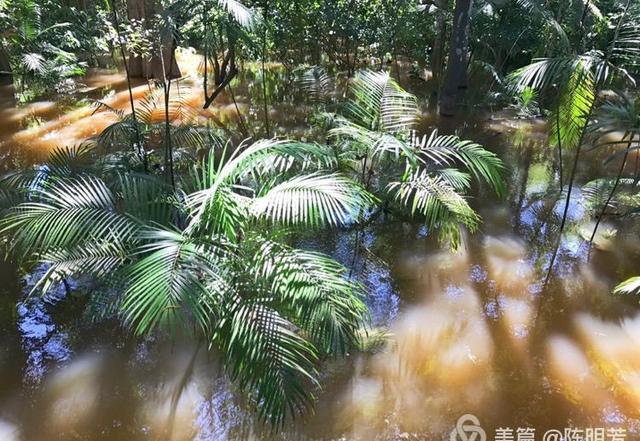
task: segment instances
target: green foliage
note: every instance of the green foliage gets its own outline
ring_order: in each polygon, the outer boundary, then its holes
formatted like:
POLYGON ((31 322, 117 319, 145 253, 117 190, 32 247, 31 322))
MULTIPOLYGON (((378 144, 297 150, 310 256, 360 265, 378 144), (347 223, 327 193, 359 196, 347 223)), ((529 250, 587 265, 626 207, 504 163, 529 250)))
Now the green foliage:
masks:
POLYGON ((342 226, 356 221, 368 208, 373 198, 357 184, 336 172, 328 172, 327 150, 321 146, 283 141, 266 140, 241 146, 228 156, 212 149, 203 163, 196 165, 175 190, 152 176, 115 172, 97 166, 93 172, 78 167, 85 150, 56 152, 48 172, 14 179, 16 189, 24 195, 23 201, 5 211, 0 223, 0 234, 23 261, 50 265, 35 289, 45 291, 64 279, 91 276, 97 285, 93 293, 114 310, 134 333, 142 335, 162 330, 174 335, 187 332, 203 338, 222 353, 232 378, 252 397, 261 416, 275 426, 282 425, 286 417, 300 413, 313 402, 311 389, 318 386, 317 363, 320 357, 344 353, 356 343, 366 319, 361 287, 346 278, 345 268, 327 256, 290 247, 283 227, 342 226))
POLYGON ((416 137, 412 131, 419 114, 416 98, 402 89, 386 72, 361 71, 354 77, 349 90, 350 99, 343 107, 343 117, 336 118, 328 135, 337 142, 337 155, 339 166, 358 174, 364 186, 372 191, 386 205, 395 201, 412 215, 418 215, 432 231, 455 248, 461 243, 460 227, 465 227, 472 232, 477 230, 480 219, 464 197, 471 185, 471 177, 488 184, 497 194, 504 194, 504 184, 502 179, 503 165, 495 154, 470 141, 464 141, 455 136, 439 136, 436 130, 430 136, 416 137))

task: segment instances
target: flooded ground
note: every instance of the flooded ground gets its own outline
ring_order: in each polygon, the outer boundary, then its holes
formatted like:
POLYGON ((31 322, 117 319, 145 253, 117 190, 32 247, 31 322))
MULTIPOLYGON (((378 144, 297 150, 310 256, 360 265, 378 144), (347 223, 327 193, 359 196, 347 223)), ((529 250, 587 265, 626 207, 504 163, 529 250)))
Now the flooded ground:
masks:
MULTIPOLYGON (((475 414, 491 440, 499 428, 533 428, 539 440, 547 429, 625 428, 628 439, 640 439, 640 309, 635 298, 611 295, 612 286, 635 273, 639 262, 640 240, 634 225, 604 223, 590 258, 583 237, 590 225, 581 221, 588 207, 581 191, 575 191, 570 210, 571 226, 563 239, 555 277, 545 291, 542 286, 564 201, 552 172, 557 153, 548 146, 545 123, 538 119, 517 119, 510 110, 455 120, 438 120, 425 112, 419 131, 425 133, 436 127, 445 133, 457 132, 497 152, 508 166, 509 195, 501 201, 480 190, 472 202, 485 220, 479 233, 466 238, 463 249, 455 253, 441 249, 420 225, 398 221, 379 222, 361 233, 337 231, 301 240, 304 246, 324 250, 349 266, 369 290, 368 302, 376 332, 387 336, 376 350, 325 363, 316 412, 275 433, 257 424, 222 372, 215 356, 186 342, 169 343, 160 339, 130 341, 115 322, 93 323, 87 318, 82 286, 60 287, 45 299, 25 298, 42 268, 26 274, 7 263, 0 266, 0 441, 45 441, 64 440, 121 441, 155 440, 190 441, 254 439, 277 440, 432 440, 447 439, 461 414, 475 414), (357 242, 362 251, 354 257, 357 242)), ((39 160, 54 146, 78 143, 97 134, 112 121, 112 115, 78 103, 80 97, 108 99, 112 106, 124 109, 129 105, 122 75, 95 71, 71 101, 42 101, 19 107, 5 104, 0 112, 0 152, 4 155, 3 169, 39 160)), ((279 128, 303 137, 306 107, 285 100, 291 86, 281 85, 270 117, 279 128)), ((260 134, 260 104, 248 87, 234 97, 252 130, 260 134)), ((593 151, 584 156, 577 181, 582 185, 601 172, 603 152, 593 151)), ((238 117, 235 105, 226 97, 207 113, 221 120, 238 117)), ((198 103, 202 95, 191 90, 184 101, 198 103)), ((134 89, 138 99, 149 90, 145 82, 134 89)))

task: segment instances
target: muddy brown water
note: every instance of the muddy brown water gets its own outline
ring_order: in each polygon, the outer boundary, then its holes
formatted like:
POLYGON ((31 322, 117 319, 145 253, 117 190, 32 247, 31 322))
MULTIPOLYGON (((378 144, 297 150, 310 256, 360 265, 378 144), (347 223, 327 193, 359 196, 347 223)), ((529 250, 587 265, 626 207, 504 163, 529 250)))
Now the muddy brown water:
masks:
MULTIPOLYGON (((258 424, 241 397, 227 380, 214 354, 197 351, 190 342, 168 342, 160 338, 134 341, 114 322, 92 323, 86 312, 83 289, 73 283, 69 294, 62 287, 44 298, 25 298, 43 268, 26 272, 8 262, 0 265, 0 441, 10 441, 267 440, 339 439, 344 440, 447 439, 461 414, 475 414, 491 440, 499 428, 533 428, 539 440, 547 429, 625 428, 627 439, 640 439, 640 311, 635 298, 611 295, 612 286, 638 270, 640 243, 635 224, 607 222, 589 262, 584 244, 584 200, 579 185, 570 205, 571 226, 563 238, 555 279, 543 293, 542 282, 563 202, 558 202, 557 179, 553 174, 556 153, 548 147, 545 122, 537 119, 518 119, 511 110, 443 121, 425 114, 418 132, 427 133, 436 126, 445 133, 457 132, 497 152, 508 166, 508 195, 501 200, 481 189, 471 199, 484 221, 480 232, 465 238, 464 247, 456 253, 441 249, 419 224, 390 220, 372 226, 357 239, 354 233, 334 231, 302 240, 303 246, 324 250, 354 269, 354 275, 366 285, 372 319, 378 330, 386 330, 388 341, 376 351, 324 363, 316 410, 275 432, 258 424), (364 250, 354 260, 353 251, 357 240, 364 250)), ((41 160, 53 146, 78 143, 96 134, 113 120, 111 115, 75 103, 81 98, 107 98, 116 107, 125 109, 128 104, 122 75, 98 70, 90 74, 77 94, 66 100, 44 100, 17 107, 5 99, 0 114, 0 146, 4 170, 41 160)), ((304 134, 304 116, 290 114, 300 106, 285 101, 273 107, 271 118, 285 130, 304 134)), ((578 178, 580 185, 602 172, 602 153, 592 152, 584 156, 578 178)), ((257 126, 260 115, 249 90, 238 90, 239 107, 257 126)), ((233 115, 235 108, 225 102, 209 111, 215 116, 233 115)), ((139 83, 134 90, 139 99, 149 86, 139 83)))

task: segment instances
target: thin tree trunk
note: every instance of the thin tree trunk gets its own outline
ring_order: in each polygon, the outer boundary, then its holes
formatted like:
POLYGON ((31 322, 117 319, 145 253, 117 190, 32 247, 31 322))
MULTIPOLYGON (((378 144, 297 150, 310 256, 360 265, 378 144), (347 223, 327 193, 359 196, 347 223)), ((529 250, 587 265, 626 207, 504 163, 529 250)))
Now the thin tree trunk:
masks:
MULTIPOLYGON (((166 70, 164 62, 164 57, 160 57, 162 71, 163 73, 163 83, 162 83, 164 95, 165 127, 165 170, 167 175, 167 179, 173 188, 175 188, 175 183, 173 161, 172 143, 171 136, 171 129, 169 117, 169 108, 171 84, 172 79, 169 72, 166 70)), ((176 44, 172 41, 171 54, 174 54, 173 50, 176 44)), ((173 60, 171 56, 170 66, 173 60)), ((162 45, 160 45, 160 50, 162 51, 162 45)))
POLYGON ((111 7, 113 11, 114 23, 118 39, 120 51, 125 70, 130 104, 134 126, 134 132, 136 139, 136 148, 134 148, 143 164, 145 172, 148 172, 148 163, 146 153, 144 149, 139 131, 138 123, 132 90, 130 72, 123 40, 120 31, 116 0, 110 0, 111 7))
POLYGON ((559 110, 560 105, 558 103, 558 108, 556 114, 556 130, 558 147, 559 165, 559 182, 560 187, 561 191, 563 187, 563 161, 562 144, 560 132, 560 114, 559 116, 560 108, 559 110))
MULTIPOLYGON (((562 236, 568 215, 568 211, 570 204, 574 181, 578 166, 581 149, 582 139, 576 148, 576 152, 574 158, 573 165, 569 179, 566 199, 557 240, 552 256, 550 260, 549 267, 545 279, 544 284, 545 288, 553 271, 553 267, 561 244, 562 236)), ((584 130, 586 131, 586 125, 584 130)))
POLYGON ((249 137, 250 135, 244 120, 242 113, 241 113, 236 100, 231 84, 228 84, 228 89, 236 110, 239 122, 240 127, 245 137, 249 137))
POLYGON ((469 46, 470 17, 472 6, 472 0, 456 0, 456 4, 454 14, 454 20, 443 91, 440 97, 440 114, 444 116, 452 116, 456 113, 456 109, 462 90, 466 88, 468 84, 467 74, 469 46))
POLYGON ((261 60, 263 95, 263 107, 265 126, 266 137, 271 138, 270 122, 269 120, 268 105, 266 75, 266 70, 265 65, 267 42, 268 18, 268 1, 265 1, 263 14, 264 22, 265 29, 263 35, 261 60))

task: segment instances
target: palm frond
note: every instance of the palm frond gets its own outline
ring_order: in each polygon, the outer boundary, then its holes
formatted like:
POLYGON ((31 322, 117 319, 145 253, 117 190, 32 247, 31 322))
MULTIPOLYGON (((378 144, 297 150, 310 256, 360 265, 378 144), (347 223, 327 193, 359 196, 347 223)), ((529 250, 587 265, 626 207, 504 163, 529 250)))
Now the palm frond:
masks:
POLYGON ((328 256, 315 252, 294 249, 266 239, 259 246, 258 250, 252 256, 251 272, 259 283, 266 286, 268 290, 273 296, 273 304, 283 306, 289 311, 293 311, 296 323, 324 354, 344 354, 350 348, 358 344, 362 329, 367 323, 366 307, 363 302, 363 288, 358 284, 345 278, 347 269, 328 256))
POLYGON ((88 175, 70 179, 57 179, 34 190, 31 201, 25 202, 9 210, 5 217, 0 220, 0 235, 9 236, 16 252, 26 256, 62 249, 72 248, 84 243, 97 242, 116 236, 122 240, 132 239, 139 227, 139 222, 132 217, 117 212, 115 196, 102 180, 88 175))
POLYGON ((334 122, 335 126, 329 131, 328 136, 339 141, 348 142, 351 150, 366 152, 370 153, 374 157, 383 157, 387 155, 391 155, 397 159, 403 156, 415 160, 415 152, 407 143, 397 137, 385 132, 373 131, 353 123, 343 118, 336 118, 334 122))
POLYGON ((528 12, 528 13, 542 21, 556 36, 560 44, 561 48, 566 49, 570 47, 569 39, 561 24, 556 20, 552 13, 541 0, 517 0, 516 4, 528 12))
POLYGON ((122 119, 106 127, 100 134, 97 139, 97 145, 102 148, 107 149, 115 147, 130 146, 137 142, 136 133, 136 120, 133 119, 131 115, 127 115, 122 119))
POLYGON ((504 172, 504 165, 496 154, 485 149, 481 145, 468 140, 461 140, 458 136, 449 135, 445 136, 439 135, 436 129, 431 134, 420 137, 413 136, 412 143, 418 150, 417 158, 424 166, 429 167, 435 165, 439 167, 450 167, 455 165, 465 167, 477 180, 488 183, 498 195, 504 195, 505 187, 503 176, 504 172))
POLYGON ((55 147, 49 154, 47 165, 47 170, 48 174, 58 176, 70 176, 74 174, 78 174, 90 172, 95 168, 95 164, 93 156, 93 145, 89 143, 83 143, 76 146, 66 147, 55 147))
POLYGON ((472 232, 477 230, 480 219, 476 212, 471 208, 465 198, 441 176, 431 174, 425 170, 412 172, 401 181, 390 183, 388 189, 402 205, 408 208, 413 215, 418 214, 423 215, 428 228, 437 230, 441 240, 449 240, 454 248, 459 244, 460 236, 458 225, 464 225, 472 232))
POLYGON ((22 62, 26 69, 26 70, 37 73, 44 73, 46 70, 46 63, 45 59, 41 54, 35 53, 25 53, 22 57, 22 62))
POLYGON ((240 1, 234 0, 218 0, 219 5, 223 7, 240 25, 248 29, 252 29, 258 22, 258 17, 253 10, 243 5, 240 1))
POLYGON ((552 117, 551 126, 552 139, 556 142, 559 136, 563 148, 568 149, 577 148, 585 128, 589 121, 595 99, 595 80, 592 73, 583 65, 577 64, 566 85, 561 92, 559 103, 556 110, 557 114, 552 117))
POLYGON ((55 249, 44 253, 39 261, 48 265, 47 270, 33 287, 32 292, 40 292, 43 296, 53 287, 67 278, 77 278, 81 276, 92 276, 96 280, 113 277, 113 273, 123 264, 127 256, 127 248, 115 238, 113 240, 100 242, 86 243, 76 247, 55 249))
POLYGON ((313 66, 304 72, 300 80, 300 87, 305 91, 312 103, 326 104, 329 101, 330 95, 333 89, 333 84, 331 78, 323 67, 319 66, 313 66))
POLYGON ((566 82, 582 59, 577 56, 561 56, 563 57, 536 59, 530 64, 519 69, 509 74, 507 80, 510 86, 520 91, 527 87, 531 87, 536 90, 542 90, 554 84, 562 84, 566 82))
POLYGON ((311 405, 313 398, 307 391, 308 387, 317 385, 315 363, 317 359, 317 352, 311 343, 295 332, 295 325, 289 321, 274 309, 257 301, 239 299, 229 305, 219 332, 217 341, 228 361, 227 367, 231 377, 235 381, 245 390, 254 391, 257 409, 261 417, 275 427, 281 427, 287 416, 294 416, 303 412, 311 405))
POLYGON ((637 277, 632 277, 617 285, 614 290, 614 294, 636 294, 640 292, 640 276, 635 276, 637 277))
POLYGON ((640 100, 622 93, 614 99, 610 99, 600 105, 596 114, 596 118, 590 126, 590 130, 597 131, 600 136, 603 136, 618 132, 634 136, 640 134, 640 100))
POLYGON ((372 201, 372 197, 353 181, 337 174, 307 174, 292 178, 269 189, 262 195, 251 201, 250 211, 257 218, 287 225, 305 225, 313 227, 329 226, 339 226, 358 221, 362 217, 372 201))
POLYGON ((175 231, 151 228, 144 231, 140 236, 146 243, 135 252, 143 257, 125 269, 125 275, 128 282, 123 296, 122 309, 125 320, 137 334, 146 334, 160 327, 174 331, 181 329, 188 329, 191 322, 195 321, 200 331, 206 335, 212 333, 212 325, 219 314, 216 306, 225 292, 211 292, 208 288, 213 286, 224 287, 226 282, 218 267, 220 254, 210 242, 200 242, 175 231))
POLYGON ((167 227, 176 222, 178 213, 176 207, 178 204, 174 197, 170 186, 162 180, 156 177, 148 175, 131 173, 117 175, 118 187, 120 191, 119 196, 121 197, 120 206, 122 211, 148 224, 162 225, 167 227))
POLYGON ((345 114, 352 122, 370 130, 378 130, 384 132, 396 132, 411 129, 417 120, 418 112, 417 101, 415 97, 402 89, 388 73, 363 70, 356 75, 351 84, 350 91, 352 98, 345 106, 345 114))
POLYGON ((275 140, 261 140, 245 148, 239 147, 228 160, 222 161, 216 166, 213 153, 209 155, 209 160, 204 164, 199 181, 205 185, 202 189, 190 195, 188 205, 191 212, 191 218, 188 229, 193 230, 205 223, 209 223, 212 209, 218 206, 222 197, 227 198, 233 196, 236 202, 233 206, 238 207, 242 206, 245 197, 229 187, 239 188, 235 182, 251 178, 255 179, 261 176, 279 174, 292 170, 296 165, 298 170, 305 170, 311 167, 322 169, 333 163, 333 155, 327 156, 327 147, 312 144, 275 140), (220 191, 228 193, 221 196, 220 191))

